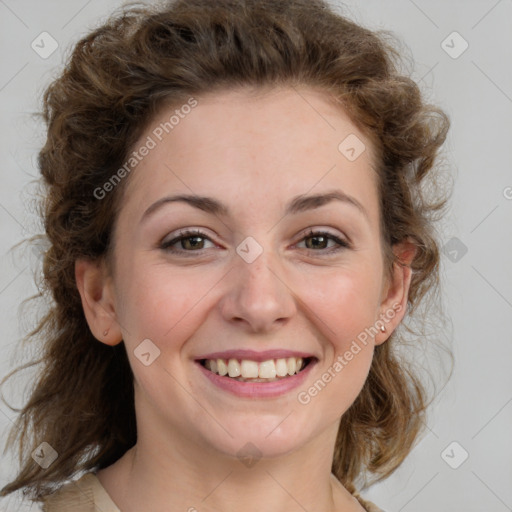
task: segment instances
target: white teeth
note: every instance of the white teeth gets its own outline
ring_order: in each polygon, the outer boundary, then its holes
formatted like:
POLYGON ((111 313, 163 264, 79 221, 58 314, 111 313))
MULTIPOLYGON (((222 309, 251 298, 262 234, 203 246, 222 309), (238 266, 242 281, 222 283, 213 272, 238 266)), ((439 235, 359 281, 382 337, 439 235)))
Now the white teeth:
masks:
POLYGON ((257 378, 259 373, 258 364, 257 362, 253 361, 246 360, 242 360, 241 365, 241 373, 242 377, 247 378, 257 378))
POLYGON ((288 373, 288 369, 286 359, 277 359, 275 364, 276 370, 276 375, 279 377, 283 377, 287 375, 288 373))
MULTIPOLYGON (((217 359, 217 372, 220 376, 224 376, 227 375, 228 371, 227 365, 226 365, 225 361, 221 359, 217 359)), ((211 360, 207 360, 206 362, 210 361, 211 360)))
POLYGON ((288 358, 287 361, 287 365, 288 373, 289 375, 293 375, 296 371, 296 366, 297 366, 295 358, 288 358))
POLYGON ((237 377, 241 375, 241 366, 239 362, 235 359, 230 359, 227 366, 229 377, 237 377))
POLYGON ((301 370, 303 365, 303 359, 299 357, 291 357, 289 358, 271 359, 259 363, 251 360, 244 360, 230 359, 227 361, 222 359, 210 360, 205 360, 204 366, 211 371, 221 376, 229 375, 229 377, 241 379, 263 379, 276 380, 276 378, 282 378, 293 375, 301 370))
POLYGON ((274 360, 266 360, 268 361, 264 361, 259 364, 259 378, 272 378, 276 377, 276 369, 275 365, 274 360))

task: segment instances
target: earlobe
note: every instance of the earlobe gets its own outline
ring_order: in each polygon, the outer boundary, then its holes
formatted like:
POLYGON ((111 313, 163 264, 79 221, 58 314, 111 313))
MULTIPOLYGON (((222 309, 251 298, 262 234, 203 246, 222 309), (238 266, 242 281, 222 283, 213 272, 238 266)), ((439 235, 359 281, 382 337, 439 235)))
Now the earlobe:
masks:
POLYGON ((104 262, 85 259, 78 259, 75 263, 75 278, 78 290, 81 297, 82 305, 87 322, 91 331, 95 338, 104 343, 111 346, 116 345, 122 341, 122 334, 116 318, 116 312, 114 299, 111 287, 111 280, 107 274, 104 262))
POLYGON ((417 246, 410 240, 397 243, 393 248, 395 259, 393 266, 392 273, 383 294, 379 321, 379 325, 385 327, 375 336, 375 345, 379 345, 385 342, 400 323, 405 315, 407 309, 407 305, 412 275, 412 270, 411 265, 417 252, 417 246))

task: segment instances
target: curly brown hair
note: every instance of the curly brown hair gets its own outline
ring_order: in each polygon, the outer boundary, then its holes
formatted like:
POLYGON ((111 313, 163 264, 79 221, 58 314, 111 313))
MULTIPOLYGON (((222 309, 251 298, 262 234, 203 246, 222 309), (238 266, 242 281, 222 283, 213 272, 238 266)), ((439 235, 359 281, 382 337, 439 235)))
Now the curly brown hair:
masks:
MULTIPOLYGON (((159 7, 129 5, 77 43, 62 74, 45 90, 43 115, 47 125, 47 141, 38 156, 45 196, 40 208, 49 245, 43 256, 43 284, 38 297, 52 305, 29 336, 42 348, 38 377, 9 437, 7 446, 19 448, 21 467, 16 479, 3 488, 1 496, 20 489, 37 500, 80 471, 99 470, 112 464, 137 442, 132 373, 123 343, 112 347, 96 341, 87 324, 75 279, 75 262, 78 258, 109 259, 112 253, 111 235, 128 178, 121 181, 106 200, 98 200, 94 192, 112 177, 163 103, 179 104, 187 98, 239 86, 271 87, 304 85, 318 88, 338 99, 355 124, 373 141, 378 158, 381 224, 388 270, 393 265, 393 245, 410 238, 417 247, 408 300, 408 317, 439 288, 439 248, 434 223, 442 213, 448 199, 435 188, 438 152, 447 135, 449 120, 442 110, 425 102, 417 84, 399 71, 400 54, 385 31, 371 31, 347 19, 322 0, 176 0, 159 7), (42 439, 58 449, 59 457, 47 470, 40 467, 29 456, 42 439)), ((390 475, 408 455, 423 428, 428 401, 427 388, 398 352, 406 337, 406 332, 395 331, 386 342, 376 347, 368 378, 359 396, 342 417, 331 470, 350 492, 355 492, 356 479, 365 472, 373 473, 378 481, 390 475)))

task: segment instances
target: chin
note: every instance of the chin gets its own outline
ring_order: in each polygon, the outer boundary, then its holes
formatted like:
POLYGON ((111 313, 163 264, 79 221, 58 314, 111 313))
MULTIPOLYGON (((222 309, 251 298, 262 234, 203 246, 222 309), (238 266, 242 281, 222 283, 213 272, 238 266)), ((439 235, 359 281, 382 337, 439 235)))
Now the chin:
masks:
POLYGON ((234 456, 240 459, 245 457, 254 458, 274 458, 287 455, 304 445, 313 436, 313 432, 309 432, 302 426, 292 420, 295 414, 293 412, 277 416, 259 416, 255 420, 234 422, 225 425, 226 429, 231 435, 224 435, 208 440, 219 451, 229 456, 234 456))

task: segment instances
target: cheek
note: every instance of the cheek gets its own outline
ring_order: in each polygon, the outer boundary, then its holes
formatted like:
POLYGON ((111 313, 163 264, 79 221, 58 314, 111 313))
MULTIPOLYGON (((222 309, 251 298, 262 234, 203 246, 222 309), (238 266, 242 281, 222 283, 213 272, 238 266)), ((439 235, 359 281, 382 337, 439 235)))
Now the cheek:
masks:
POLYGON ((371 283, 375 281, 368 276, 355 275, 348 273, 339 273, 331 278, 319 280, 317 275, 316 282, 324 285, 322 291, 310 296, 309 305, 314 306, 314 313, 319 317, 315 322, 325 340, 324 354, 326 360, 321 362, 318 375, 310 387, 301 390, 298 399, 301 404, 307 404, 319 415, 326 415, 326 404, 329 404, 327 416, 333 421, 345 413, 356 399, 365 383, 372 362, 374 345, 370 329, 375 321, 375 310, 379 290, 371 283))
POLYGON ((320 321, 315 322, 318 326, 325 325, 323 331, 326 336, 335 346, 336 350, 342 350, 349 339, 356 337, 360 332, 374 324, 379 305, 380 292, 378 272, 368 266, 356 270, 350 269, 334 269, 333 272, 310 274, 303 282, 301 295, 307 305, 314 310, 320 321))
POLYGON ((125 275, 134 277, 125 280, 119 289, 123 297, 122 307, 118 312, 122 326, 126 332, 125 343, 133 347, 146 338, 151 339, 161 350, 165 350, 169 344, 175 345, 173 341, 182 343, 197 327, 199 315, 203 318, 205 306, 208 307, 208 294, 212 291, 219 280, 218 276, 200 270, 196 273, 181 269, 172 270, 164 264, 141 264, 124 268, 125 275))
POLYGON ((343 413, 357 397, 367 377, 373 356, 374 343, 372 337, 376 332, 372 330, 377 317, 380 290, 379 284, 378 264, 352 271, 347 268, 342 270, 338 269, 330 275, 322 275, 310 276, 304 283, 302 296, 309 298, 304 302, 313 310, 316 326, 326 341, 325 352, 326 359, 322 364, 320 380, 310 392, 314 395, 326 386, 325 399, 332 403, 334 416, 343 413))

